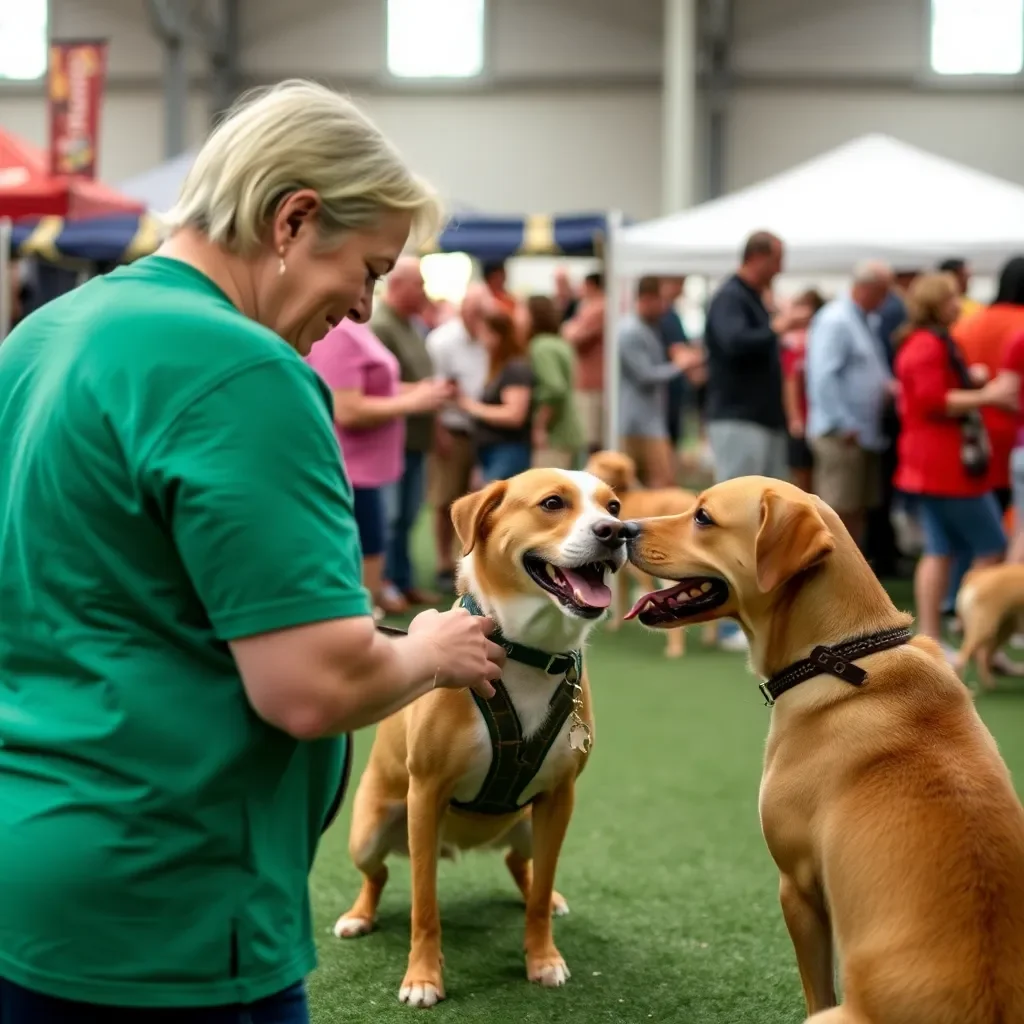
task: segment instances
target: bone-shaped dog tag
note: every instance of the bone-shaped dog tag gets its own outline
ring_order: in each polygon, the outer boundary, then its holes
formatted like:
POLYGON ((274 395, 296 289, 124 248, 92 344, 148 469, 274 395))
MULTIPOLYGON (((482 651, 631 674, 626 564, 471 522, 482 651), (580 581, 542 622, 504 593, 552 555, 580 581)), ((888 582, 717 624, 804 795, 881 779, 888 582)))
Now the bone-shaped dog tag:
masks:
POLYGON ((583 753, 587 753, 589 749, 591 741, 591 735, 590 730, 586 724, 582 722, 577 722, 572 725, 569 734, 569 743, 572 749, 583 753))

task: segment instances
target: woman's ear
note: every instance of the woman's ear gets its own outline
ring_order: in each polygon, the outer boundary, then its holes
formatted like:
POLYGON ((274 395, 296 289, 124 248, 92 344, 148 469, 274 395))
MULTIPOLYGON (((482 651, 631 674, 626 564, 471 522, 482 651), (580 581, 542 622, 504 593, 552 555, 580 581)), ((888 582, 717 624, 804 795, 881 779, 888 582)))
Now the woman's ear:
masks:
POLYGON ((320 196, 313 189, 299 189, 284 196, 279 203, 273 215, 273 232, 275 252, 280 253, 282 249, 286 250, 293 244, 302 229, 312 227, 314 218, 321 205, 320 196))
POLYGON ((760 525, 755 544, 756 575, 759 591, 768 593, 824 559, 835 549, 835 540, 817 509, 809 501, 786 499, 773 490, 765 490, 762 495, 760 525))
POLYGON ((462 545, 464 555, 468 555, 485 536, 493 514, 499 507, 507 492, 507 481, 502 480, 494 482, 478 491, 458 499, 451 507, 451 517, 456 532, 462 545))

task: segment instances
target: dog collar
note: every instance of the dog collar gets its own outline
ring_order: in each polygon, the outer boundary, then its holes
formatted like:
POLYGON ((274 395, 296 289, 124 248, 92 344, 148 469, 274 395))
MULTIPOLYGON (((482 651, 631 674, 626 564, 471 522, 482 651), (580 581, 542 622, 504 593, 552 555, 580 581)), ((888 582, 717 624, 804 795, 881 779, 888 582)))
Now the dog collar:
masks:
POLYGON ((771 708, 782 694, 815 676, 827 673, 855 686, 862 686, 868 677, 868 672, 853 663, 859 658, 903 645, 911 639, 911 631, 903 626, 864 636, 833 646, 815 646, 809 657, 791 665, 761 684, 759 688, 765 699, 765 705, 771 708))
MULTIPOLYGON (((509 640, 496 628, 489 637, 493 642, 504 648, 509 658, 533 668, 541 669, 552 675, 567 675, 573 669, 576 679, 580 679, 582 668, 582 653, 578 650, 553 654, 509 640)), ((460 600, 460 605, 476 616, 484 615, 483 609, 471 594, 464 594, 460 600)))

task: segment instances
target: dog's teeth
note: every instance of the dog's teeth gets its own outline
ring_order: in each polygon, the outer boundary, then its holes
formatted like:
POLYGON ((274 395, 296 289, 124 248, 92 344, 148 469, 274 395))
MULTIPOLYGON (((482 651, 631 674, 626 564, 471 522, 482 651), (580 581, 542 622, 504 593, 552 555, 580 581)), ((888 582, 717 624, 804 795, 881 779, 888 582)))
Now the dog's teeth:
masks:
POLYGON ((552 581, 557 581, 557 577, 555 567, 550 563, 546 563, 546 571, 548 575, 552 581))
POLYGON ((679 606, 679 601, 673 597, 668 598, 666 603, 669 608, 675 608, 679 606))
POLYGON ((684 591, 680 591, 676 596, 676 600, 680 603, 684 603, 689 600, 689 595, 684 591))
POLYGON ((695 588, 689 592, 689 596, 695 598, 700 596, 701 592, 699 589, 695 588))
POLYGON ((707 593, 712 589, 712 585, 709 581, 702 584, 700 589, 702 593, 707 593))
POLYGON ((573 590, 574 598, 578 604, 583 605, 586 603, 582 593, 578 588, 573 590))

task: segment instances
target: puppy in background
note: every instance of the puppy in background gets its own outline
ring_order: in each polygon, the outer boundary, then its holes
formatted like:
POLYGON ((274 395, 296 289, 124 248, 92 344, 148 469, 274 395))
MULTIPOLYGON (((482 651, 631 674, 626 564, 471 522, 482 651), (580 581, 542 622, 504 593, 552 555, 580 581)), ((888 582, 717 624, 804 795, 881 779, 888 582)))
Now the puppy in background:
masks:
POLYGON ((962 643, 955 662, 956 671, 962 678, 969 663, 973 660, 977 671, 980 685, 983 690, 990 691, 995 688, 992 664, 993 655, 1001 649, 1017 629, 1021 614, 1024 610, 1024 564, 1005 563, 971 571, 965 577, 957 596, 956 608, 963 627, 962 643))
MULTIPOLYGON (((644 489, 639 482, 635 462, 630 456, 618 451, 604 450, 593 454, 587 462, 586 470, 610 486, 621 502, 621 518, 626 521, 637 519, 679 514, 688 510, 694 503, 696 494, 681 487, 644 489)), ((635 583, 642 594, 656 588, 657 581, 631 563, 616 582, 616 614, 609 620, 608 627, 611 631, 619 629, 632 603, 630 599, 630 582, 635 583)), ((677 630, 667 633, 665 655, 668 659, 681 657, 685 652, 685 630, 677 630)), ((715 635, 714 626, 704 631, 705 644, 713 644, 715 635)))

